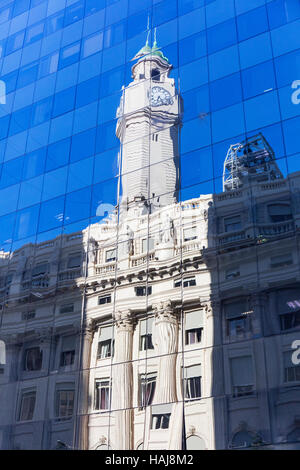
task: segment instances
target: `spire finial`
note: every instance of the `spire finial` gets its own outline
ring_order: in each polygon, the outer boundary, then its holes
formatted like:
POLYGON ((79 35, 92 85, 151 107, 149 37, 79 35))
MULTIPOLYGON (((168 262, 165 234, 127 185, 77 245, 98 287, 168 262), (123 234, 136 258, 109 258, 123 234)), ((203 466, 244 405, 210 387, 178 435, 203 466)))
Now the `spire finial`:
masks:
POLYGON ((153 48, 157 48, 157 29, 155 26, 154 31, 154 39, 153 48))
POLYGON ((150 16, 148 15, 147 31, 147 35, 146 46, 149 46, 149 42, 150 30, 150 16))

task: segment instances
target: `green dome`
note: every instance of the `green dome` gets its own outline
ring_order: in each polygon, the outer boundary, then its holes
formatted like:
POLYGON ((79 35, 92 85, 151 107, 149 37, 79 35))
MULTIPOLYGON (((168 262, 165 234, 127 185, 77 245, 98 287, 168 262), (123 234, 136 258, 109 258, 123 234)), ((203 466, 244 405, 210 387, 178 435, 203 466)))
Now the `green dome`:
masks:
POLYGON ((141 49, 136 55, 136 57, 143 56, 151 53, 152 50, 151 49, 149 45, 147 44, 141 48, 141 49))
POLYGON ((134 60, 143 57, 147 55, 154 55, 159 57, 167 62, 169 62, 168 58, 164 56, 163 52, 160 49, 157 44, 156 35, 156 29, 155 27, 154 37, 154 41, 152 49, 149 45, 149 36, 150 32, 148 28, 148 32, 147 39, 146 43, 135 56, 132 60, 134 60))
POLYGON ((168 58, 164 56, 163 52, 157 47, 157 43, 155 42, 151 50, 151 54, 154 55, 161 57, 162 59, 168 62, 169 62, 168 58))

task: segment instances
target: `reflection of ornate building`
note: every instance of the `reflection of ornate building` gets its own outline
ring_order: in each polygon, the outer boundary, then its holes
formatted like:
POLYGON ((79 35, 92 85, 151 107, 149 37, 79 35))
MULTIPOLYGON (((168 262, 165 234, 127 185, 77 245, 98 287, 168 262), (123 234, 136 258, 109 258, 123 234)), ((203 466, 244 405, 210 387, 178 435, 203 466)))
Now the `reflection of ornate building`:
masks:
POLYGON ((3 315, 1 334, 7 345, 7 361, 0 376, 0 400, 11 397, 6 409, 0 412, 0 441, 3 448, 53 448, 58 445, 89 449, 181 449, 185 428, 187 448, 202 449, 272 446, 278 448, 299 446, 299 367, 291 363, 291 344, 299 332, 299 279, 298 228, 300 223, 299 200, 300 175, 296 172, 285 179, 280 173, 273 157, 267 156, 266 169, 276 172, 277 178, 264 177, 264 165, 260 160, 257 178, 253 178, 255 162, 242 170, 244 182, 217 194, 207 194, 181 203, 177 202, 179 101, 172 79, 167 77, 171 66, 155 46, 140 52, 138 63, 133 66, 134 81, 124 91, 118 114, 117 133, 122 143, 122 196, 120 217, 115 213, 101 223, 92 225, 81 233, 59 237, 46 243, 25 246, 8 257, 4 252, 1 260, 3 315))
POLYGON ((168 78, 172 66, 155 45, 150 53, 146 46, 138 55, 140 59, 132 68, 132 76, 134 80, 124 89, 118 113, 117 135, 121 142, 121 167, 122 199, 121 212, 123 208, 127 211, 132 207, 144 207, 145 211, 149 205, 152 210, 175 202, 178 189, 178 138, 180 105, 173 78, 168 78))

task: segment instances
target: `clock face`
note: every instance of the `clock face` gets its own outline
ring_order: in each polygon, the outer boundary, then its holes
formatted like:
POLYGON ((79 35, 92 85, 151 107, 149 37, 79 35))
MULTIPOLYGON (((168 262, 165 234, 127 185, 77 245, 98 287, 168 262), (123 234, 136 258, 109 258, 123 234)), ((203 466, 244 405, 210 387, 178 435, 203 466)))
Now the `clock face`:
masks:
POLYGON ((173 100, 169 92, 163 88, 161 87, 156 86, 151 89, 151 91, 150 102, 151 106, 155 107, 165 105, 171 105, 173 104, 173 100))

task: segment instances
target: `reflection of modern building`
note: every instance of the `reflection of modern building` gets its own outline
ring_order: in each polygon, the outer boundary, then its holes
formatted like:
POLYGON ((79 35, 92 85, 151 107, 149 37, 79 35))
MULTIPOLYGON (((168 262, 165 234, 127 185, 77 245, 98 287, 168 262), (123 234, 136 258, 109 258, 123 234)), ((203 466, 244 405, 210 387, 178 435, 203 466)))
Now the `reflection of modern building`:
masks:
POLYGON ((223 190, 231 190, 239 188, 248 182, 259 181, 273 181, 282 178, 282 174, 279 169, 275 161, 274 152, 268 143, 262 135, 257 135, 247 140, 247 142, 230 146, 224 163, 223 184, 223 190))
POLYGON ((168 77, 171 65, 156 46, 141 50, 133 70, 134 81, 124 90, 118 113, 117 134, 122 144, 120 153, 122 193, 120 219, 116 211, 100 224, 93 224, 81 232, 61 236, 44 243, 26 245, 10 255, 2 252, 1 269, 3 309, 1 335, 7 346, 7 364, 1 367, 0 402, 10 397, 6 407, 0 410, 0 443, 3 448, 53 448, 66 446, 88 449, 181 449, 185 437, 188 449, 253 448, 299 448, 300 421, 299 367, 291 362, 291 345, 299 330, 299 259, 298 246, 300 173, 284 178, 277 165, 271 148, 262 135, 231 148, 225 161, 224 191, 181 202, 177 198, 179 173, 178 138, 180 119, 179 98, 172 79, 168 77))

